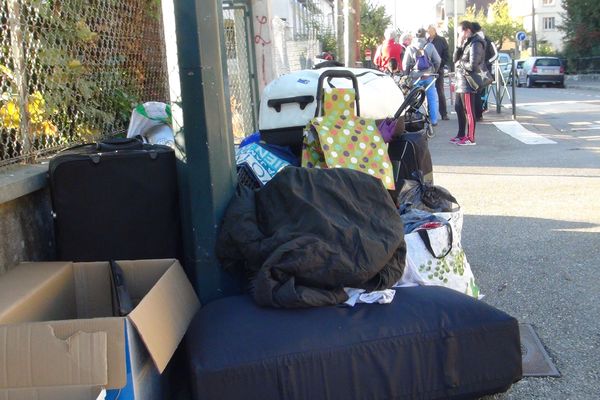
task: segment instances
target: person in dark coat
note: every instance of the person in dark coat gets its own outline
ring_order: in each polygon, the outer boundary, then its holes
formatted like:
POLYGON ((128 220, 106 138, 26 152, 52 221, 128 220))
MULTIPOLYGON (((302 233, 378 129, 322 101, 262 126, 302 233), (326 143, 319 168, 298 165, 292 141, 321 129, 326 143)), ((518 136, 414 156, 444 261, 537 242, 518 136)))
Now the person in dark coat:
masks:
POLYGON ((476 91, 468 84, 467 75, 480 73, 484 70, 485 44, 481 37, 475 34, 474 35, 472 22, 464 21, 459 25, 459 35, 458 44, 453 57, 453 61, 455 65, 456 87, 455 108, 458 120, 458 135, 450 140, 459 145, 475 145, 475 135, 476 119, 474 109, 474 96, 476 96, 476 91))
POLYGON ((443 120, 449 120, 447 111, 447 107, 444 89, 444 68, 448 63, 449 59, 448 48, 448 44, 445 38, 438 35, 435 26, 431 25, 428 28, 429 42, 433 44, 439 54, 441 61, 439 68, 437 72, 439 75, 436 80, 435 84, 439 101, 439 112, 443 120))

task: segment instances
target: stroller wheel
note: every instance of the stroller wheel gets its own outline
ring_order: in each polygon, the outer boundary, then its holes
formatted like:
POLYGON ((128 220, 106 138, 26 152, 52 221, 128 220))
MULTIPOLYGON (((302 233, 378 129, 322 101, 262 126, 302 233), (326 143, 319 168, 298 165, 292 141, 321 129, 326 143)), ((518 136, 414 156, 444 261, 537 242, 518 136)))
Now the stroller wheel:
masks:
POLYGON ((434 137, 435 135, 433 127, 431 123, 427 123, 425 127, 425 133, 427 138, 429 139, 434 137))

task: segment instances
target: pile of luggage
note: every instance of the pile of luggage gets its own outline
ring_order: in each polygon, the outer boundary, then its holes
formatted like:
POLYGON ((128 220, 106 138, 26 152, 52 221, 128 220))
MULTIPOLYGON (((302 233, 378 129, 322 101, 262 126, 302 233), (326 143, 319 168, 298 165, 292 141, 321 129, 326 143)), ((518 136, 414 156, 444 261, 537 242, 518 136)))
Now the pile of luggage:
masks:
MULTIPOLYGON (((361 289, 386 290, 393 286, 434 285, 450 287, 477 298, 481 295, 461 245, 462 213, 457 201, 447 190, 433 185, 432 163, 426 134, 405 123, 404 117, 414 106, 410 98, 405 99, 398 87, 389 76, 370 70, 338 68, 300 71, 283 76, 265 87, 261 103, 260 131, 241 145, 237 153, 239 184, 254 189, 264 188, 256 194, 250 191, 240 191, 226 216, 219 248, 223 264, 232 270, 238 263, 250 276, 264 277, 261 267, 278 269, 287 260, 265 262, 270 253, 261 259, 249 261, 259 250, 249 248, 245 240, 250 236, 261 250, 276 253, 279 249, 259 245, 258 234, 240 233, 241 212, 249 207, 238 203, 253 203, 256 215, 275 213, 281 208, 288 219, 278 221, 280 230, 292 227, 295 235, 308 234, 318 236, 326 244, 328 222, 322 221, 323 230, 304 230, 296 226, 297 210, 290 211, 290 205, 311 203, 311 210, 306 210, 308 220, 312 209, 328 210, 316 216, 323 220, 330 219, 340 205, 352 200, 359 203, 346 208, 338 217, 352 222, 359 233, 379 235, 380 243, 386 243, 388 229, 407 235, 407 248, 402 244, 402 255, 395 282, 370 286, 367 281, 345 280, 317 281, 313 289, 326 290, 332 285, 353 286, 361 289), (363 185, 360 175, 337 172, 338 182, 332 179, 332 174, 318 171, 339 168, 358 171, 378 179, 388 191, 389 195, 363 185), (377 226, 377 212, 390 205, 389 196, 397 208, 395 218, 387 217, 377 226), (263 198, 287 190, 294 195, 272 199, 262 207, 251 201, 249 197, 263 198), (369 209, 371 220, 362 222, 354 210, 369 209), (303 176, 303 171, 289 172, 289 166, 300 166, 317 172, 303 176), (322 186, 336 187, 329 198, 321 197, 322 186), (354 199, 349 187, 362 194, 354 199), (377 194, 367 203, 366 193, 377 194), (285 175, 267 185, 278 173, 285 175), (351 176, 353 183, 340 183, 351 176), (288 185, 293 174, 295 185, 288 185), (378 232, 370 232, 375 225, 378 232)), ((310 266, 310 273, 319 268, 329 271, 334 269, 330 260, 302 260, 302 255, 295 254, 296 264, 310 266)), ((335 237, 340 243, 329 243, 343 253, 345 248, 361 248, 361 254, 369 254, 369 247, 360 247, 364 242, 335 237)), ((255 299, 263 298, 258 304, 279 306, 304 305, 297 299, 286 304, 276 301, 270 293, 267 301, 255 289, 260 286, 253 281, 255 299)), ((266 216, 250 223, 260 232, 270 231, 266 216)), ((386 264, 392 254, 373 248, 373 254, 386 254, 387 258, 374 270, 377 275, 386 264)), ((378 266, 372 260, 363 267, 355 257, 350 262, 364 271, 378 266)), ((324 304, 345 302, 344 292, 340 296, 323 299, 324 304)), ((297 266, 292 276, 297 280, 304 276, 297 266)), ((397 238, 392 235, 393 249, 398 247, 397 238)), ((314 221, 308 224, 310 228, 317 226, 314 221)))
POLYGON ((522 376, 518 324, 515 319, 478 300, 481 296, 461 245, 462 212, 456 199, 444 188, 433 185, 432 162, 425 133, 403 119, 409 106, 390 77, 370 70, 331 68, 290 73, 269 84, 262 95, 258 132, 241 144, 237 154, 239 185, 225 215, 217 250, 224 269, 247 276, 248 293, 221 299, 206 305, 192 325, 190 335, 198 339, 191 344, 193 376, 197 398, 376 398, 471 398, 506 390, 522 376), (363 302, 387 304, 349 307, 363 298, 363 302), (236 376, 236 385, 228 385, 231 376, 236 376), (213 326, 212 334, 202 327, 213 326))
MULTIPOLYGON (((216 251, 230 278, 245 280, 248 289, 204 304, 190 323, 198 304, 178 263, 182 256, 175 157, 172 147, 131 139, 82 146, 63 153, 50 162, 50 181, 59 259, 83 262, 54 266, 63 275, 80 280, 77 295, 92 299, 88 292, 106 291, 102 306, 75 304, 90 318, 107 317, 122 329, 116 337, 124 351, 114 353, 125 367, 117 371, 109 361, 108 398, 166 398, 159 392, 166 379, 160 375, 188 326, 186 346, 190 384, 194 399, 411 399, 472 398, 506 390, 522 376, 519 331, 516 319, 478 300, 480 294, 461 246, 462 213, 456 200, 447 190, 433 185, 432 164, 425 135, 404 118, 411 105, 390 77, 372 70, 329 68, 288 74, 266 86, 261 102, 259 131, 237 148, 238 189, 225 214, 216 251), (94 271, 98 289, 73 271, 94 271), (143 281, 150 291, 141 290, 137 281, 143 281), (162 334, 170 326, 176 326, 171 335, 162 334), (119 261, 151 258, 172 260, 119 261), (140 307, 150 310, 140 315, 140 307)), ((173 144, 167 132, 159 129, 143 141, 173 144)), ((138 113, 159 123, 168 112, 157 106, 155 115, 145 108, 138 113)))

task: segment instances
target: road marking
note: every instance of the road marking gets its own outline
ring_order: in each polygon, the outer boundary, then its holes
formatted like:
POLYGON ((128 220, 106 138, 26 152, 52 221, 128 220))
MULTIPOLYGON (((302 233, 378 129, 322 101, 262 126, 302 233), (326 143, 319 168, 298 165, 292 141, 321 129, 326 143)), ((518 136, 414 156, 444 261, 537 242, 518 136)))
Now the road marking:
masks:
POLYGON ((592 123, 590 122, 580 121, 582 122, 569 122, 569 125, 580 126, 592 125, 592 123))
POLYGON ((492 122, 496 127, 505 133, 522 142, 526 144, 534 145, 541 144, 556 144, 557 142, 546 138, 527 129, 522 126, 519 122, 515 121, 501 121, 499 122, 492 122))
POLYGON ((600 130, 600 125, 592 125, 588 126, 579 128, 572 128, 571 131, 578 131, 595 130, 600 130))
POLYGON ((598 101, 596 100, 564 100, 560 101, 556 101, 538 102, 520 103, 517 103, 517 107, 520 106, 528 106, 549 105, 571 104, 584 103, 598 103, 598 101))
POLYGON ((581 101, 555 101, 535 103, 521 103, 517 104, 517 110, 520 108, 533 112, 540 115, 556 114, 575 113, 579 114, 584 113, 596 113, 600 112, 600 105, 597 100, 583 100, 581 101))

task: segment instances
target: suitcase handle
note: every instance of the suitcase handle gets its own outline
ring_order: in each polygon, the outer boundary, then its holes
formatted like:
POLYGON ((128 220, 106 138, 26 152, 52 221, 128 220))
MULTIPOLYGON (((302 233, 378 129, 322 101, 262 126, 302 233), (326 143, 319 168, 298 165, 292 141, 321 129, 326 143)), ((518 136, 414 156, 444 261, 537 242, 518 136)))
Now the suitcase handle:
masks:
POLYGON ((100 152, 105 152, 121 150, 139 150, 143 149, 143 142, 136 138, 110 138, 97 143, 96 146, 96 150, 100 152))
POLYGON ((281 105, 286 104, 298 103, 300 106, 300 110, 304 110, 308 104, 312 103, 316 99, 311 95, 304 96, 300 96, 285 98, 276 99, 272 99, 268 100, 267 105, 275 109, 278 114, 281 110, 281 105))
POLYGON ((326 78, 329 84, 333 78, 344 78, 349 79, 352 81, 355 92, 356 114, 358 116, 360 116, 359 102, 359 94, 358 79, 351 71, 342 69, 330 69, 332 70, 327 70, 322 73, 319 78, 317 88, 317 108, 315 113, 315 117, 320 116, 322 106, 323 98, 323 84, 326 78))

